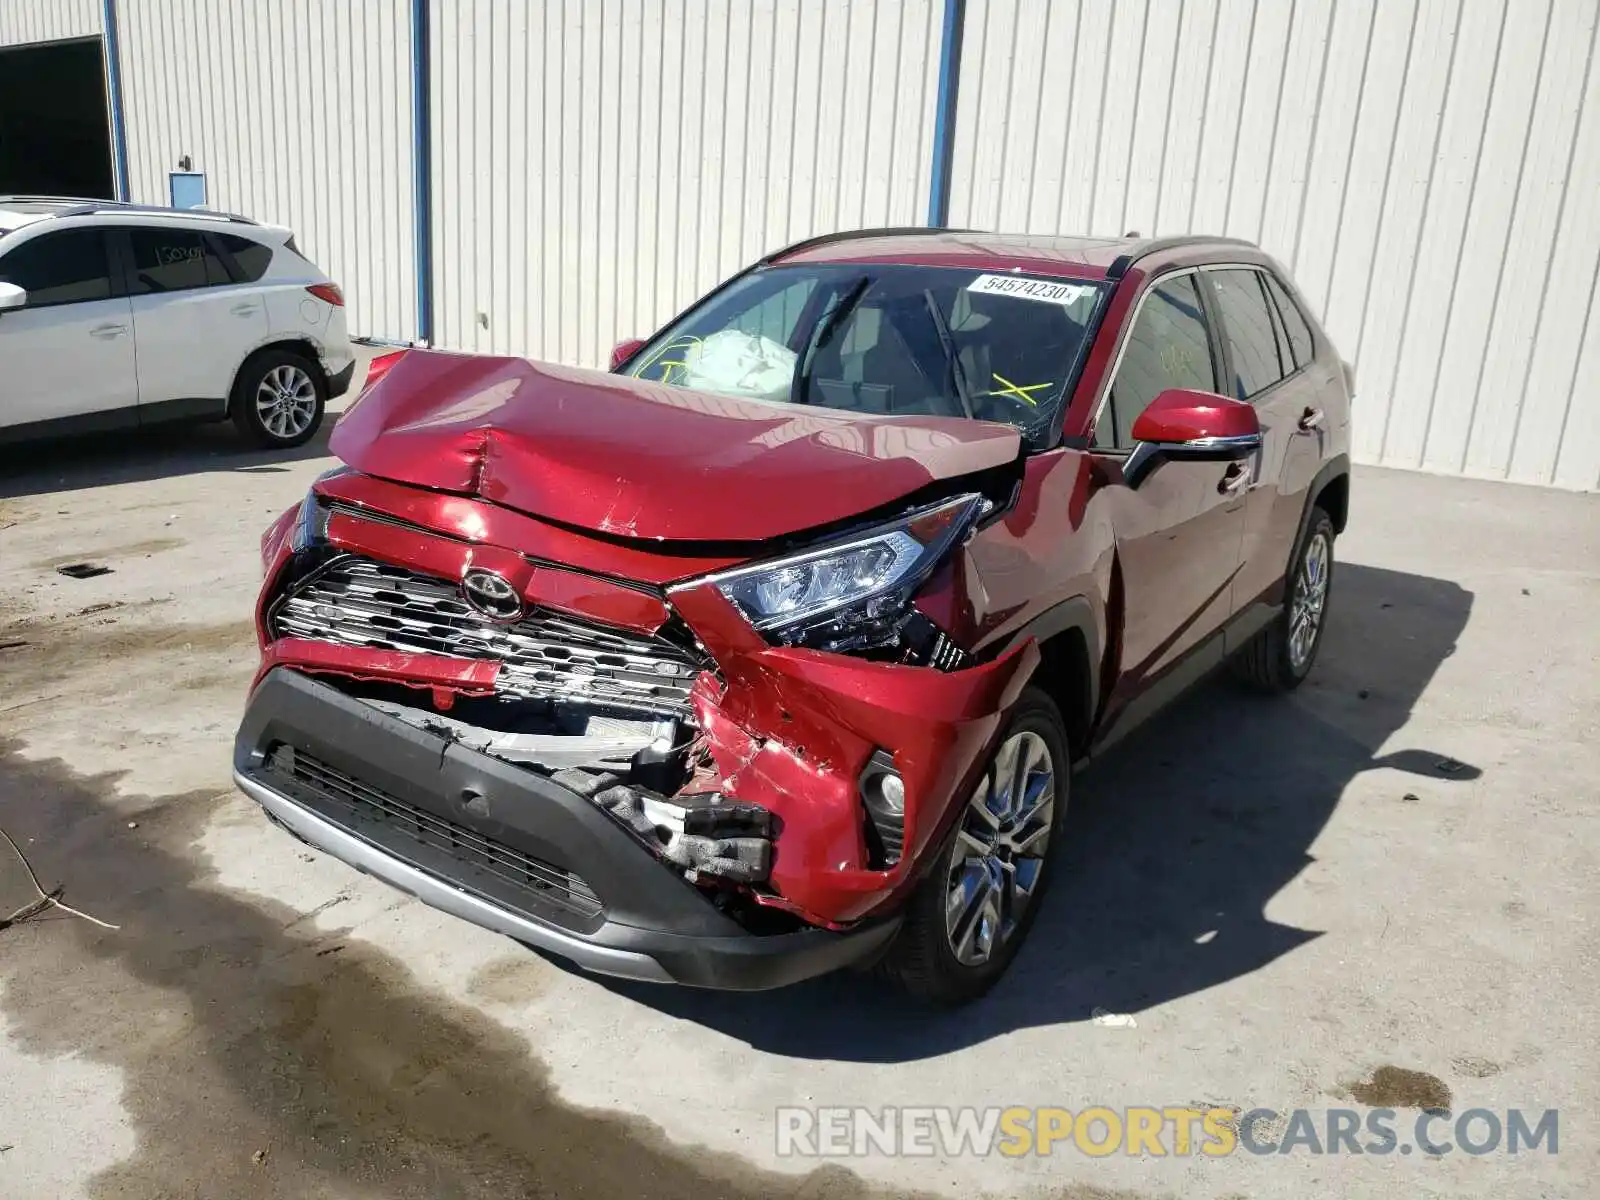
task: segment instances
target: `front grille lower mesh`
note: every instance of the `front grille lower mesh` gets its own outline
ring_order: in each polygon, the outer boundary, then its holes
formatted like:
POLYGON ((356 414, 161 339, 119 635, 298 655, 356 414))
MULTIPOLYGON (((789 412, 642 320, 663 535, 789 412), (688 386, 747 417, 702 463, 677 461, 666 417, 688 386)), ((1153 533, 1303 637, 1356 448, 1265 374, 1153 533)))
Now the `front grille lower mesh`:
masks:
POLYGON ((519 889, 535 893, 542 900, 588 920, 604 912, 601 901, 586 881, 573 873, 516 850, 447 819, 408 804, 296 748, 280 744, 269 757, 268 766, 316 794, 325 806, 331 802, 350 817, 349 825, 357 832, 367 834, 380 827, 390 841, 397 836, 441 852, 519 889))
POLYGON ((496 623, 469 606, 455 583, 360 557, 341 557, 293 586, 271 615, 274 635, 418 653, 497 660, 503 664, 495 686, 502 693, 524 698, 574 701, 676 717, 690 716, 689 692, 701 667, 689 652, 665 639, 565 617, 547 610, 536 610, 512 624, 496 623))

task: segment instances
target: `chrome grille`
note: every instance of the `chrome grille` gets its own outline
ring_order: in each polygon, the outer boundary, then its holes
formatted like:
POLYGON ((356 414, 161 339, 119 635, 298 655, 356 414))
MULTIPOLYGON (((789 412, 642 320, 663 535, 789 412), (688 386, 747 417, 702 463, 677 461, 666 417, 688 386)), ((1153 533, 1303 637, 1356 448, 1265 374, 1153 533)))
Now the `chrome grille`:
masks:
POLYGON ((603 912, 603 904, 588 883, 580 876, 527 854, 435 814, 421 810, 330 765, 304 751, 280 743, 268 758, 269 768, 291 778, 352 817, 356 829, 370 834, 374 825, 394 835, 444 853, 515 887, 527 890, 581 918, 594 918, 603 912))
POLYGON ((499 661, 502 665, 495 685, 501 693, 524 698, 573 701, 676 717, 690 715, 689 693, 701 667, 689 652, 664 639, 573 619, 540 609, 511 624, 495 623, 469 606, 454 582, 367 559, 345 556, 294 585, 271 616, 274 635, 409 652, 499 661))

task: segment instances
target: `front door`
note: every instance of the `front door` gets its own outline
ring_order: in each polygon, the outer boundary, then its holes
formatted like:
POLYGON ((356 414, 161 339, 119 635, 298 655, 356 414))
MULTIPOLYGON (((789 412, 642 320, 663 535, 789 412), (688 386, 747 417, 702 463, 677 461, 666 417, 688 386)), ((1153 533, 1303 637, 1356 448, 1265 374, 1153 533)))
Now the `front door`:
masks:
POLYGON ((130 302, 125 296, 114 296, 105 238, 99 228, 78 228, 38 234, 0 256, 0 278, 28 292, 27 306, 0 313, 0 430, 60 421, 64 432, 76 424, 134 422, 137 397, 136 366, 130 302))
POLYGON ((1129 432, 1138 416, 1159 393, 1172 387, 1219 391, 1214 338, 1193 270, 1155 279, 1141 299, 1093 435, 1092 451, 1108 484, 1105 488, 1116 544, 1125 614, 1118 674, 1101 728, 1103 741, 1121 735, 1222 656, 1220 630, 1231 613, 1233 585, 1240 563, 1244 499, 1257 465, 1251 460, 1235 463, 1165 460, 1129 487, 1122 474, 1134 445, 1129 432))

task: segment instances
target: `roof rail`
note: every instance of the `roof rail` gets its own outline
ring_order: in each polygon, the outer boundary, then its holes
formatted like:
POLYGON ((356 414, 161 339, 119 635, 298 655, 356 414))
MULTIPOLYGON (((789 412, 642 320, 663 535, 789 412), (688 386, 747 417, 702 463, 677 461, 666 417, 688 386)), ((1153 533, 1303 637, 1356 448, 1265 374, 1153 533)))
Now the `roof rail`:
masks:
POLYGON ((93 201, 81 203, 52 215, 59 217, 81 216, 109 212, 186 217, 193 216, 250 225, 259 225, 257 221, 242 215, 201 208, 193 209, 178 209, 167 206, 154 206, 112 201, 93 201))
POLYGON ((980 232, 972 229, 925 226, 901 226, 839 231, 818 235, 798 241, 768 254, 760 259, 757 265, 764 266, 796 253, 829 244, 870 238, 980 232))
POLYGON ((1217 244, 1241 245, 1259 249, 1255 243, 1240 238, 1204 235, 1179 235, 1145 240, 1115 259, 1107 269, 1106 274, 1107 279, 1120 279, 1136 261, 1153 253, 1190 246, 1217 244))
POLYGON ((89 198, 74 196, 44 195, 28 194, 0 194, 0 204, 11 202, 38 203, 42 202, 55 203, 89 203, 89 198))

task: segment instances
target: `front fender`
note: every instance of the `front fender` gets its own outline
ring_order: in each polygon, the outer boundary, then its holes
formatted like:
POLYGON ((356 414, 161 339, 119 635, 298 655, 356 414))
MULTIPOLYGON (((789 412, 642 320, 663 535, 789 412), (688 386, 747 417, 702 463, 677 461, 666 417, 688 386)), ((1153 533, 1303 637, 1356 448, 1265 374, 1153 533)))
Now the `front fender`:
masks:
POLYGON ((846 655, 767 645, 713 586, 676 592, 673 603, 723 668, 720 686, 706 675, 695 695, 697 714, 719 772, 722 793, 772 810, 780 824, 770 881, 779 895, 768 900, 819 924, 844 925, 889 907, 915 882, 918 867, 945 835, 953 815, 978 778, 1013 707, 1040 664, 1038 645, 1027 639, 993 660, 955 672, 858 659, 846 655), (905 853, 887 871, 869 868, 864 833, 866 814, 858 788, 862 772, 877 751, 888 752, 906 787, 905 853))

